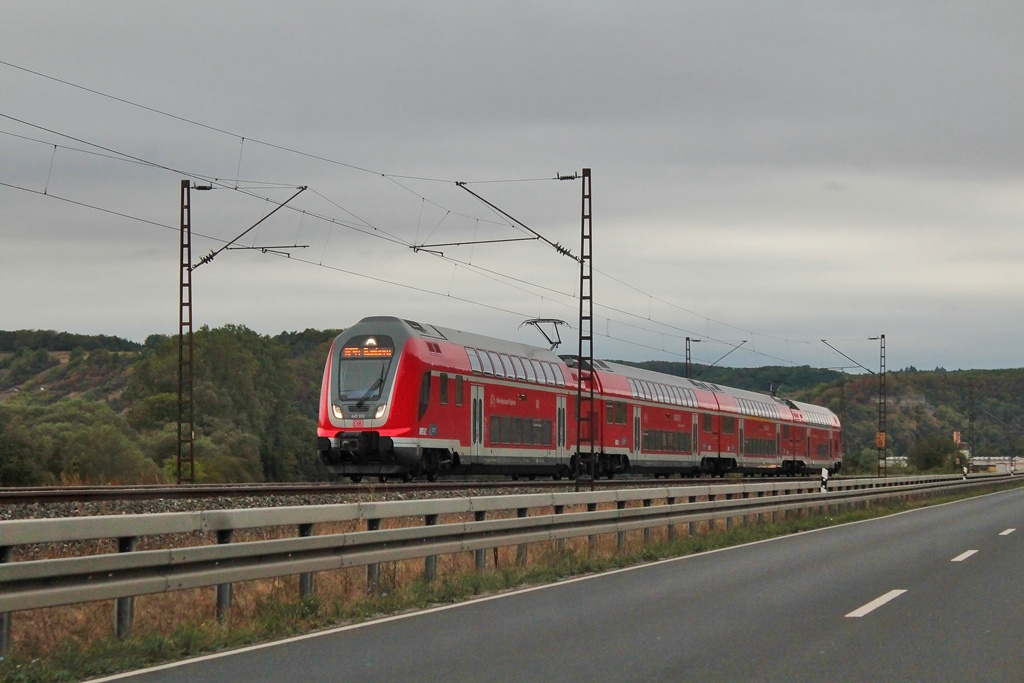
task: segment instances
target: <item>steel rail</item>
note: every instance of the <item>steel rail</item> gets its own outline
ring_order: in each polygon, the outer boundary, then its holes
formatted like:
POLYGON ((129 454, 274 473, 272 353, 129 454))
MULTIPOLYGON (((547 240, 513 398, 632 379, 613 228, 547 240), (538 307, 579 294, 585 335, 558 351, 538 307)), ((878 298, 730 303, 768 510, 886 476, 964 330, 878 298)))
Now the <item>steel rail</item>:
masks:
MULTIPOLYGON (((574 487, 573 480, 529 480, 524 478, 517 481, 491 479, 432 482, 400 482, 347 484, 325 483, 219 484, 96 486, 17 487, 0 488, 0 505, 72 502, 100 502, 167 499, 192 499, 359 494, 389 492, 401 492, 405 493, 491 489, 501 490, 526 488, 568 490, 574 487)), ((666 480, 622 478, 596 481, 596 487, 603 489, 626 488, 669 485, 666 480)), ((744 480, 697 478, 672 480, 672 486, 705 485, 713 481, 724 482, 744 480)), ((774 478, 771 481, 813 481, 806 477, 774 478)))

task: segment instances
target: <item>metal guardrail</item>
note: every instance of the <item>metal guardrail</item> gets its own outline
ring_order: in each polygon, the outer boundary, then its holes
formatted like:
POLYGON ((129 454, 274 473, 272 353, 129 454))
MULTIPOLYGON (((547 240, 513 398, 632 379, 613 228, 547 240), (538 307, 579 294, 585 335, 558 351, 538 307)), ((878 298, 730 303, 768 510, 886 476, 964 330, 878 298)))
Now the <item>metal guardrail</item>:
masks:
POLYGON ((132 597, 216 585, 218 618, 227 617, 233 582, 300 574, 300 596, 313 592, 313 573, 367 565, 369 586, 376 586, 378 563, 425 558, 425 577, 434 578, 437 555, 474 551, 478 571, 486 567, 485 549, 519 545, 519 561, 526 561, 526 544, 587 536, 618 533, 620 548, 628 530, 644 529, 646 541, 653 527, 668 526, 670 540, 678 524, 689 523, 693 533, 697 522, 765 514, 866 501, 935 490, 986 485, 1009 477, 1002 475, 973 476, 968 482, 955 475, 833 480, 824 494, 817 481, 760 482, 571 493, 567 492, 214 511, 0 521, 0 653, 8 651, 11 612, 102 600, 115 599, 115 632, 122 637, 131 632, 132 597), (118 553, 11 562, 13 548, 18 545, 96 540, 117 539, 118 553), (216 533, 217 544, 135 551, 137 538, 195 532, 216 533), (297 527, 297 537, 232 543, 233 531, 266 527, 297 527), (353 521, 366 523, 366 530, 314 536, 314 525, 353 521), (422 518, 425 525, 380 529, 382 519, 422 518), (474 521, 438 522, 440 516, 471 515, 474 521), (488 513, 514 510, 517 516, 487 519, 488 513), (566 508, 586 508, 584 512, 564 512, 566 508))

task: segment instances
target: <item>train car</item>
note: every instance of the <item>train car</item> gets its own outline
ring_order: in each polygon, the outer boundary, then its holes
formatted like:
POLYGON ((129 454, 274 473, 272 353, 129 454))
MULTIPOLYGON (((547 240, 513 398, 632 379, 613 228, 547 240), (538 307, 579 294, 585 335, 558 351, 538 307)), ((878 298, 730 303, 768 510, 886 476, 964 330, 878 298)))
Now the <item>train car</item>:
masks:
POLYGON ((361 321, 336 338, 325 366, 319 411, 318 449, 321 460, 332 477, 347 476, 356 481, 366 476, 411 478, 422 474, 433 480, 442 472, 487 473, 534 476, 541 474, 561 476, 570 472, 570 454, 566 445, 574 441, 575 421, 567 421, 567 400, 570 393, 568 367, 559 357, 545 349, 390 317, 371 317, 361 321))
MULTIPOLYGON (((357 482, 365 476, 434 479, 446 472, 560 477, 575 474, 578 465, 575 411, 579 364, 574 356, 560 357, 542 348, 391 317, 372 317, 363 320, 336 337, 325 365, 320 402, 317 447, 321 461, 332 478, 348 477, 357 482)), ((837 472, 841 463, 838 419, 829 409, 597 360, 591 374, 594 385, 594 427, 599 477, 627 471, 654 475, 799 474, 824 467, 837 472)))

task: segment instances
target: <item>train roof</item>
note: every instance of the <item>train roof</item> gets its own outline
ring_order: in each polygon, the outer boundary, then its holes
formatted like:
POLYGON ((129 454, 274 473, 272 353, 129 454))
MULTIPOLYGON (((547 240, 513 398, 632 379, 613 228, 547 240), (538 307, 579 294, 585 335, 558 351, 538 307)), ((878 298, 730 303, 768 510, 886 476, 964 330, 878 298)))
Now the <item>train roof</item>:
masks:
MULTIPOLYGON (((430 340, 446 341, 463 346, 510 354, 557 363, 563 362, 556 354, 544 348, 464 331, 390 316, 375 316, 362 319, 357 325, 392 327, 397 326, 403 329, 408 335, 430 340)), ((343 334, 355 329, 355 325, 343 334)))
MULTIPOLYGON (((649 400, 697 408, 703 407, 742 414, 839 428, 839 420, 833 412, 826 407, 783 399, 770 395, 657 372, 615 362, 595 359, 594 368, 604 389, 614 390, 624 396, 643 397, 645 391, 651 394, 649 400), (623 378, 626 382, 615 382, 615 376, 623 378), (666 386, 681 391, 665 390, 666 386)), ((458 345, 546 361, 575 368, 578 364, 576 356, 559 356, 550 350, 536 346, 390 316, 374 316, 365 318, 345 331, 341 335, 358 333, 361 327, 401 329, 407 336, 449 342, 458 345)))
MULTIPOLYGON (((627 380, 638 380, 654 384, 654 393, 658 392, 658 385, 680 388, 691 392, 699 400, 709 394, 713 395, 719 409, 749 415, 812 423, 820 426, 839 427, 838 417, 828 408, 812 404, 794 401, 767 394, 657 372, 610 361, 594 360, 594 366, 598 373, 611 373, 626 378, 630 389, 636 386, 627 380)), ((670 392, 670 403, 676 392, 670 392)), ((612 383, 605 381, 603 387, 612 383)))

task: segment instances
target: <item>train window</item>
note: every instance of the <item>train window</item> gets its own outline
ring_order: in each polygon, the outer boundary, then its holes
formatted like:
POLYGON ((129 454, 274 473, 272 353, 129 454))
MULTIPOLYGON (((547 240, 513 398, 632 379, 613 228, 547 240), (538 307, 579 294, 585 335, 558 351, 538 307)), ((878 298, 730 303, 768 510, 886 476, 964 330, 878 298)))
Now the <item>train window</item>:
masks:
POLYGON ((343 401, 352 400, 375 400, 381 396, 394 354, 394 343, 390 336, 364 336, 350 338, 341 350, 337 370, 338 399, 343 401))
POLYGON ((536 377, 536 381, 541 384, 545 383, 545 379, 543 369, 539 360, 534 359, 530 359, 530 362, 533 366, 536 377))
POLYGON ((533 440, 534 444, 543 445, 551 445, 551 420, 546 420, 536 419, 532 421, 533 431, 533 440))
POLYGON ((423 418, 429 405, 430 393, 430 382, 431 384, 430 371, 424 373, 421 384, 421 388, 419 402, 419 419, 423 418))
POLYGON ((526 358, 522 359, 527 380, 531 382, 536 382, 537 380, 534 368, 530 361, 526 358))
POLYGON ((642 381, 641 385, 643 390, 644 398, 651 401, 655 400, 655 392, 652 383, 646 381, 642 381))
POLYGON ((488 350, 486 353, 493 367, 493 374, 497 377, 504 377, 505 373, 499 357, 497 353, 488 350))
POLYGON ((499 355, 506 377, 511 378, 515 378, 515 370, 513 366, 512 362, 508 355, 503 353, 499 355))
POLYGON ((512 429, 511 442, 514 444, 523 444, 523 427, 521 419, 514 419, 512 423, 512 429))
POLYGON ((462 406, 464 401, 464 378, 460 375, 455 377, 455 402, 457 406, 462 406))
POLYGON ((537 381, 543 384, 555 384, 555 378, 550 376, 548 372, 548 364, 543 360, 535 360, 537 367, 537 381))
POLYGON ((721 423, 722 433, 727 434, 735 434, 735 427, 736 419, 733 417, 727 417, 723 416, 721 419, 721 423))
POLYGON ((483 369, 481 361, 476 349, 468 347, 466 349, 471 368, 475 372, 481 374, 483 373, 483 369))
POLYGON ((638 392, 637 387, 635 381, 631 378, 627 378, 628 383, 632 397, 634 398, 638 398, 638 392))
POLYGON ((439 378, 439 400, 441 405, 447 405, 449 401, 449 379, 447 373, 440 373, 439 378))
POLYGON ((517 356, 511 356, 511 360, 515 371, 515 375, 516 379, 521 380, 526 380, 526 373, 523 364, 522 359, 517 356))
POLYGON ((608 401, 606 405, 606 423, 611 424, 626 424, 627 403, 620 401, 608 401))
POLYGON ((496 415, 492 415, 490 418, 490 437, 491 443, 498 443, 500 440, 500 418, 496 415))
POLYGON ((494 375, 494 369, 491 363, 491 361, 486 352, 482 350, 478 350, 478 353, 483 373, 487 375, 494 375))
POLYGON ((713 416, 709 414, 703 414, 703 430, 705 433, 709 433, 713 432, 713 416))
POLYGON ((500 441, 503 443, 512 443, 512 428, 513 418, 506 416, 500 417, 500 441))
POLYGON ((540 362, 545 375, 546 383, 549 385, 554 385, 555 383, 554 369, 549 362, 545 361, 540 362))
POLYGON ((565 386, 565 379, 561 369, 561 366, 552 364, 552 367, 554 372, 555 378, 555 382, 556 386, 563 387, 565 386))

